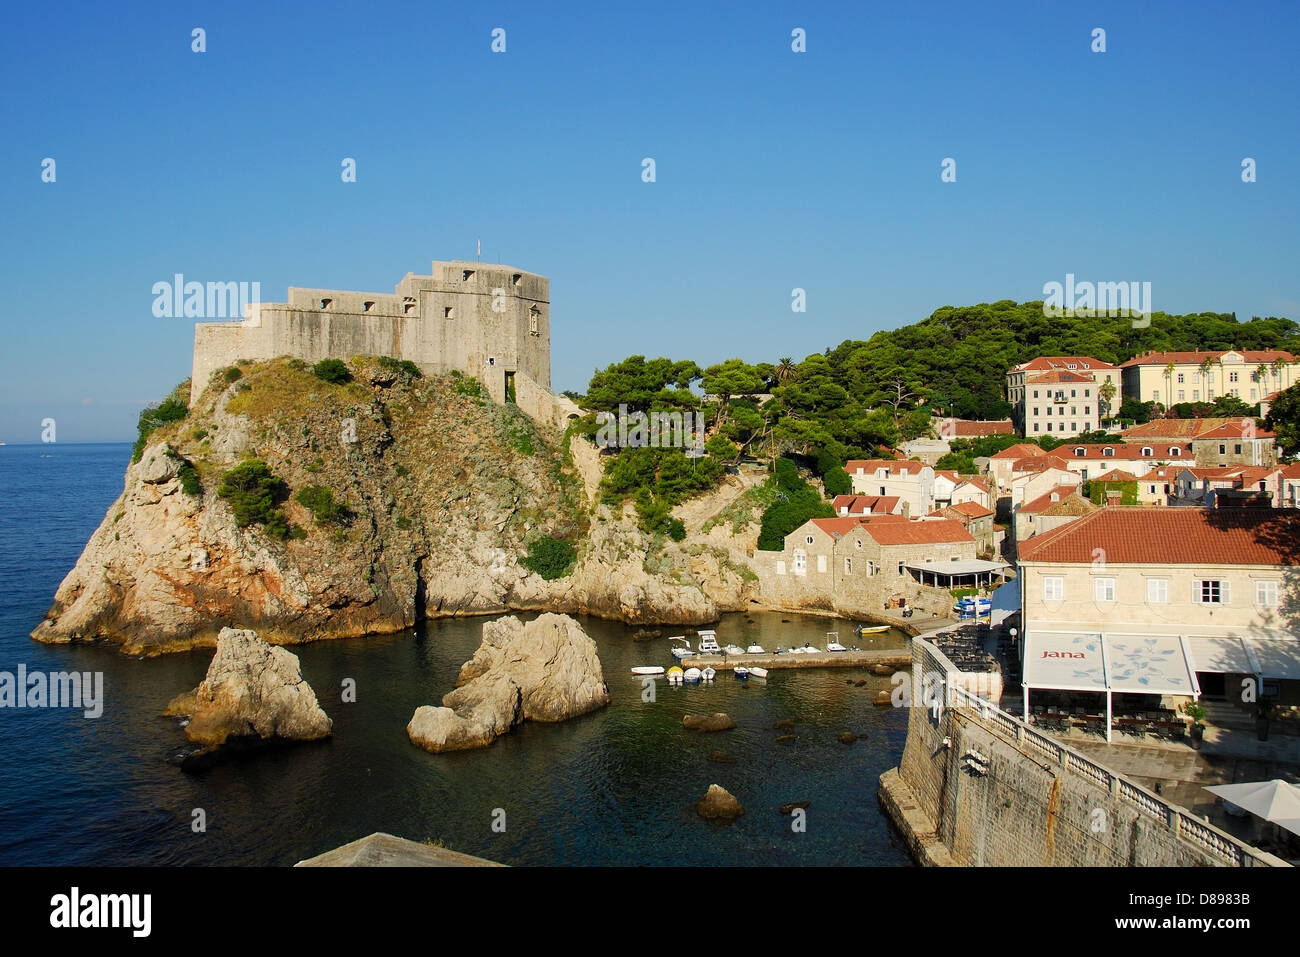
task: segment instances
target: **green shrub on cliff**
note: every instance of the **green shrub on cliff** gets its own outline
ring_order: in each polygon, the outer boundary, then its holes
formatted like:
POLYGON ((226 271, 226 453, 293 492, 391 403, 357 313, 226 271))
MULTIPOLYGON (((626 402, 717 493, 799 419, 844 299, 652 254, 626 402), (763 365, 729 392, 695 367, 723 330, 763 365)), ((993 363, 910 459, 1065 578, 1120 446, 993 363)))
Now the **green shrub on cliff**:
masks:
POLYGON ((302 488, 295 494, 295 500, 312 511, 316 522, 320 524, 329 523, 339 525, 345 524, 351 517, 351 511, 345 503, 336 502, 332 491, 324 486, 310 485, 302 488))
POLYGON ((757 546, 760 550, 779 551, 784 549, 784 537, 813 517, 831 517, 835 514, 832 506, 824 502, 815 488, 811 486, 800 476, 793 461, 787 458, 777 460, 773 476, 767 482, 777 490, 778 499, 764 511, 757 546))
POLYGON ((244 528, 254 524, 263 524, 268 535, 282 539, 290 537, 290 529, 283 512, 275 506, 283 499, 286 490, 285 483, 272 473, 264 461, 257 459, 249 459, 223 474, 217 494, 228 502, 234 513, 238 527, 244 528))
POLYGON ((576 559, 576 550, 570 542, 547 536, 537 538, 530 544, 528 553, 521 557, 520 562, 524 567, 547 580, 552 580, 568 575, 576 559))
POLYGON ((342 385, 351 381, 352 376, 347 366, 343 361, 336 359, 323 359, 311 367, 312 373, 322 380, 335 384, 342 385))
POLYGON ((146 407, 139 415, 137 426, 138 437, 133 447, 132 462, 139 462, 150 434, 159 427, 185 418, 188 414, 188 406, 182 395, 184 383, 160 403, 146 407))

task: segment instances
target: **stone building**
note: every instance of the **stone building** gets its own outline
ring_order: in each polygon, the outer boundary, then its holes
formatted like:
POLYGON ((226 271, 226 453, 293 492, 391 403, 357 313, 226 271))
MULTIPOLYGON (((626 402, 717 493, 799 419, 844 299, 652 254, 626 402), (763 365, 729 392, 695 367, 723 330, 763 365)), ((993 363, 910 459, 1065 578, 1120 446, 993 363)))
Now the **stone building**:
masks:
POLYGON ((290 287, 286 303, 253 303, 241 321, 196 323, 191 393, 193 402, 208 384, 212 373, 241 359, 264 360, 290 355, 312 363, 328 358, 346 360, 356 355, 375 355, 413 361, 424 373, 441 374, 457 371, 480 380, 496 403, 510 398, 535 419, 559 423, 579 410, 550 391, 550 311, 548 278, 504 265, 461 261, 433 262, 430 276, 406 274, 392 294, 290 287))
POLYGON ((1228 351, 1149 352, 1122 363, 1123 396, 1142 400, 1159 402, 1167 408, 1184 402, 1212 402, 1223 395, 1231 395, 1252 406, 1274 393, 1287 388, 1299 381, 1296 356, 1280 350, 1226 350, 1228 351))
POLYGON ((1047 434, 1073 436, 1098 429, 1101 421, 1118 410, 1121 385, 1119 368, 1103 361, 1085 356, 1036 357, 1012 368, 1006 373, 1008 402, 1013 406, 1013 419, 1021 435, 1032 437, 1047 434), (1103 390, 1113 392, 1108 400, 1103 394, 1103 390))
POLYGON ((782 607, 874 611, 890 598, 906 598, 915 605, 927 598, 946 611, 951 600, 946 587, 937 587, 929 583, 947 577, 956 568, 969 575, 979 544, 960 522, 946 517, 907 518, 898 514, 863 516, 811 519, 786 537, 782 552, 756 551, 753 561, 765 600, 782 607))

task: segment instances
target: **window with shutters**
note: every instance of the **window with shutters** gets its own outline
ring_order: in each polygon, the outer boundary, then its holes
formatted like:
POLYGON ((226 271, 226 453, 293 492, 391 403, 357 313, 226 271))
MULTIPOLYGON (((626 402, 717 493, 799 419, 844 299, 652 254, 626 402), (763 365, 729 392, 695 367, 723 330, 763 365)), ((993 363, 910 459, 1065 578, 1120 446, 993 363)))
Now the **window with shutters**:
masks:
POLYGON ((1276 607, 1278 603, 1278 582, 1273 580, 1256 581, 1256 604, 1265 607, 1276 607))
POLYGON ((1194 597, 1197 602, 1203 604, 1226 604, 1228 600, 1228 585, 1227 581, 1206 579, 1194 582, 1194 597))

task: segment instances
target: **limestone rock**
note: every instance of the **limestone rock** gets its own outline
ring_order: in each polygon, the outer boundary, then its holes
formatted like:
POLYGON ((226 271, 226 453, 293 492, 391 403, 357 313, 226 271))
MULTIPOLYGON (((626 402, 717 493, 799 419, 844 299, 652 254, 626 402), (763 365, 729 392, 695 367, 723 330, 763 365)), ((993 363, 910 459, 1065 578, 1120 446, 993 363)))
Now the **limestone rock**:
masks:
POLYGON ((683 728, 705 732, 714 732, 732 729, 736 726, 734 721, 725 713, 715 713, 706 715, 687 715, 682 718, 683 728))
POLYGON ((706 794, 697 805, 697 811, 699 815, 707 819, 731 820, 745 812, 737 799, 727 791, 717 784, 711 784, 706 794))
POLYGON ((844 744, 848 745, 856 742, 858 736, 851 732, 847 731, 839 735, 839 741, 844 744))
POLYGON ((883 690, 877 693, 873 701, 874 706, 879 707, 890 707, 892 703, 891 691, 883 690))
POLYGON ((411 742, 434 753, 484 746, 525 720, 557 723, 607 705, 609 696, 594 642, 571 617, 546 613, 525 625, 513 616, 486 623, 483 627, 483 640, 473 657, 462 666, 456 688, 443 697, 443 707, 421 706, 406 727, 411 742))
POLYGON ((168 443, 162 442, 146 449, 142 455, 139 465, 139 476, 142 482, 150 484, 161 484, 176 477, 178 470, 178 464, 168 443))
POLYGON ((805 809, 809 807, 811 803, 810 801, 804 801, 789 803, 781 806, 779 810, 782 815, 790 815, 795 809, 805 809))
POLYGON ((218 638, 217 649, 204 680, 192 694, 192 703, 183 694, 169 704, 168 713, 177 714, 189 707, 191 719, 184 732, 190 740, 212 749, 232 738, 270 740, 316 740, 330 735, 333 724, 320 707, 314 692, 302 676, 296 654, 270 645, 250 630, 223 628, 218 638))

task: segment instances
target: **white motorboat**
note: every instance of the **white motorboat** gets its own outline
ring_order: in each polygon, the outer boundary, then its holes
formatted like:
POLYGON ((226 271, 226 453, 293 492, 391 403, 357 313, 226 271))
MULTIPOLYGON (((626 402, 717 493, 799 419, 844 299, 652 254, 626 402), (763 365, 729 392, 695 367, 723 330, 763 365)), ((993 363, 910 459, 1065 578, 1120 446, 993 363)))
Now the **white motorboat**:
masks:
POLYGON ((710 630, 702 630, 698 632, 699 638, 697 649, 700 654, 716 654, 721 651, 716 639, 716 631, 710 630))
POLYGON ((746 649, 746 654, 760 655, 766 653, 762 646, 757 644, 751 644, 746 649))
POLYGON ((677 666, 673 666, 667 670, 667 680, 670 685, 679 685, 683 683, 683 670, 677 666))
POLYGON ((728 644, 724 650, 725 654, 732 656, 741 655, 745 654, 744 649, 734 644, 728 644))
POLYGON ((746 679, 749 675, 749 669, 743 666, 738 666, 733 667, 733 674, 738 679, 746 679))
POLYGON ((716 670, 711 667, 707 667, 702 670, 701 675, 702 680, 706 682, 713 681, 716 676, 716 670))
POLYGON ((681 660, 693 656, 689 641, 683 636, 669 637, 670 642, 678 642, 682 643, 671 648, 671 653, 676 659, 681 660))
POLYGON ((685 670, 683 674, 684 681, 688 683, 696 683, 700 681, 703 674, 699 668, 691 667, 685 670))
POLYGON ((819 653, 820 649, 810 644, 806 644, 799 650, 806 654, 813 653, 819 653))
POLYGON ((838 640, 838 632, 828 632, 826 636, 828 640, 826 646, 826 650, 832 652, 843 652, 847 650, 838 640))
POLYGON ((768 669, 756 666, 750 666, 748 669, 748 675, 755 677, 765 679, 768 677, 768 669))
POLYGON ((665 669, 661 666, 640 666, 631 668, 631 672, 636 675, 651 676, 657 676, 665 674, 665 669))

